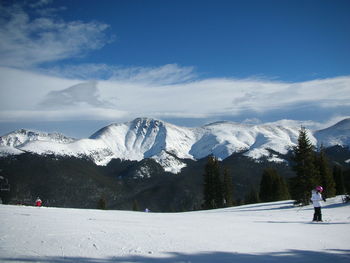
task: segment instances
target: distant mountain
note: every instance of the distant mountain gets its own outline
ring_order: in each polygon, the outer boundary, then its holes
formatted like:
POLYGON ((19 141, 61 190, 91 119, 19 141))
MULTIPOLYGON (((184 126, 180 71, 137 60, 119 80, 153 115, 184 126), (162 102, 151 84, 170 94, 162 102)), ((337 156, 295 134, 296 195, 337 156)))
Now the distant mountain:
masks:
POLYGON ((319 145, 323 144, 325 148, 326 147, 329 147, 337 145, 344 146, 350 146, 350 118, 347 118, 328 128, 321 130, 315 132, 314 135, 319 145))
POLYGON ((28 143, 35 142, 35 143, 42 142, 51 142, 55 144, 66 144, 74 142, 76 139, 65 136, 59 133, 50 133, 20 129, 0 137, 0 156, 12 155, 21 154, 25 151, 25 147, 28 143))
MULTIPOLYGON (((43 155, 48 154, 87 158, 99 165, 107 165, 112 159, 131 160, 139 161, 148 158, 152 158, 162 166, 166 172, 179 173, 186 165, 184 159, 198 160, 209 155, 213 155, 223 160, 235 153, 244 152, 245 156, 254 159, 266 158, 270 161, 279 162, 285 161, 279 156, 286 154, 297 142, 300 125, 282 125, 278 122, 258 125, 241 124, 232 122, 218 122, 195 128, 180 127, 158 120, 146 118, 138 118, 132 121, 119 124, 112 124, 101 129, 88 138, 78 140, 56 133, 45 133, 22 130, 16 131, 0 137, 0 155, 8 155, 19 154, 23 152, 30 152, 43 155)), ((315 132, 309 131, 309 138, 315 145, 321 143, 327 147, 337 145, 350 145, 350 119, 346 119, 328 128, 315 132)))
POLYGON ((0 146, 4 146, 15 147, 15 148, 24 146, 27 143, 33 141, 49 141, 61 144, 64 144, 73 142, 77 139, 67 137, 59 133, 50 133, 34 131, 22 129, 20 129, 3 136, 0 137, 0 146))

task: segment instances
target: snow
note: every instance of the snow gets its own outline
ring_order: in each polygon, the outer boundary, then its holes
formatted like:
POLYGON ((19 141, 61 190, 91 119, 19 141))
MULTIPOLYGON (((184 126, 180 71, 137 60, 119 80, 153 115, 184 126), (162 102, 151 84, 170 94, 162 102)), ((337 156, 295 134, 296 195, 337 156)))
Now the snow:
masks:
POLYGON ((66 143, 70 143, 75 141, 76 139, 68 137, 65 136, 59 133, 50 133, 34 131, 22 129, 18 130, 0 137, 0 146, 8 146, 15 147, 20 146, 32 141, 50 141, 63 144, 66 143))
POLYGON ((166 172, 172 172, 170 173, 176 174, 180 173, 182 168, 186 167, 186 164, 182 162, 178 159, 164 151, 162 151, 159 155, 153 156, 152 159, 153 159, 163 167, 166 172))
POLYGON ((337 145, 344 146, 349 146, 350 144, 350 118, 347 118, 328 128, 318 131, 315 132, 315 137, 317 138, 318 144, 319 146, 324 145, 322 146, 326 147, 337 145))
MULTIPOLYGON (((59 134, 52 134, 20 130, 0 137, 0 154, 7 155, 12 152, 18 154, 22 151, 27 151, 42 154, 52 154, 77 157, 86 156, 93 160, 97 165, 106 165, 114 158, 119 158, 123 160, 134 160, 139 161, 145 158, 153 158, 167 171, 174 173, 179 173, 185 164, 176 158, 197 160, 212 155, 222 160, 237 152, 246 151, 245 156, 258 160, 263 157, 268 157, 268 160, 276 162, 284 162, 275 155, 271 156, 269 149, 281 154, 286 154, 297 142, 300 127, 296 123, 287 121, 263 124, 253 125, 230 122, 218 122, 195 128, 189 128, 177 126, 158 120, 146 118, 138 118, 132 121, 119 124, 112 124, 101 129, 87 139, 74 140, 59 134), (11 151, 3 146, 12 147, 20 151, 11 151), (163 152, 170 153, 172 157, 168 154, 163 152)), ((314 133, 308 130, 308 136, 311 142, 315 145, 321 141, 327 146, 337 144, 350 145, 349 135, 350 119, 346 119, 331 127, 314 133)))
POLYGON ((224 209, 182 213, 154 213, 73 209, 0 205, 0 262, 54 262, 58 263, 69 262, 103 263, 122 262, 208 263, 233 262, 250 263, 263 262, 349 262, 350 258, 349 242, 350 238, 350 223, 349 204, 341 204, 341 196, 327 200, 322 211, 325 223, 310 223, 314 209, 310 206, 300 208, 292 206, 292 201, 256 204, 224 209))
POLYGON ((0 157, 5 157, 9 155, 18 155, 23 153, 24 152, 20 150, 13 147, 7 146, 0 146, 0 157))

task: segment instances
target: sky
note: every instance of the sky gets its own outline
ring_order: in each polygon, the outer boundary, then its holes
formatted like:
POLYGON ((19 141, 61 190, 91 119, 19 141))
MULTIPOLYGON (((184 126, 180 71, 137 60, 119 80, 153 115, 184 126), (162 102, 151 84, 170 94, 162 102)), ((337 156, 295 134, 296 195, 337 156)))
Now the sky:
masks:
POLYGON ((211 122, 223 120, 250 123, 264 123, 285 119, 302 121, 316 128, 325 127, 350 115, 350 1, 334 0, 254 0, 200 0, 157 1, 129 0, 95 0, 34 0, 20 1, 0 0, 0 135, 22 128, 61 133, 78 138, 87 137, 100 128, 111 123, 129 121, 137 117, 146 117, 159 119, 183 126, 198 126, 211 122))

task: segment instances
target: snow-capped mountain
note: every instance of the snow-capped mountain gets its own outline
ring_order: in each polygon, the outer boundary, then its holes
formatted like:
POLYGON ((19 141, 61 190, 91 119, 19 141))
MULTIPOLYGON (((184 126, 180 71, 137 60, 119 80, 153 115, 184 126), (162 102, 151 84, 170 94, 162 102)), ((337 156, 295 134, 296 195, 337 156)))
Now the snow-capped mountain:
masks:
POLYGON ((8 134, 0 137, 0 146, 20 147, 21 146, 31 141, 48 141, 65 144, 66 143, 70 143, 76 140, 73 138, 67 137, 59 133, 49 133, 43 132, 33 131, 22 129, 15 131, 8 134))
POLYGON ((42 132, 20 129, 0 137, 0 156, 19 154, 23 153, 23 149, 25 145, 31 142, 51 142, 55 144, 66 144, 74 142, 76 139, 65 136, 59 133, 50 133, 42 132))
POLYGON ((315 132, 314 135, 317 140, 318 144, 323 144, 324 147, 327 147, 335 145, 348 146, 350 145, 350 118, 347 118, 328 128, 318 131, 315 132))
MULTIPOLYGON (((39 133, 23 130, 17 131, 0 137, 0 153, 5 154, 16 154, 26 151, 41 154, 48 154, 65 155, 79 157, 83 156, 92 159, 97 165, 106 165, 111 159, 116 158, 131 160, 141 160, 145 158, 152 158, 162 165, 167 172, 178 173, 185 165, 180 159, 199 159, 211 155, 224 159, 236 152, 245 151, 246 156, 256 159, 267 157, 272 161, 283 161, 269 151, 270 149, 277 153, 286 154, 290 148, 297 143, 300 126, 296 125, 280 125, 280 123, 272 123, 257 125, 242 124, 231 122, 218 122, 195 128, 180 127, 158 120, 146 118, 138 118, 133 121, 119 124, 112 124, 101 129, 87 139, 76 140, 59 134, 39 133)), ((350 119, 346 119, 331 127, 315 132, 309 131, 309 137, 313 144, 321 143, 326 146, 339 145, 350 145, 350 119)))

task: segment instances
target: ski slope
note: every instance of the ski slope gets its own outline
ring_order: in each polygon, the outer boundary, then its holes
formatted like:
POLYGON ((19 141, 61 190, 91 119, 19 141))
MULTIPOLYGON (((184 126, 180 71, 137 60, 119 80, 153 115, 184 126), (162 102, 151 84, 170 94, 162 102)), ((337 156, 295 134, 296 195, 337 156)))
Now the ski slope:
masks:
POLYGON ((245 263, 268 262, 350 262, 350 206, 342 204, 340 196, 327 201, 323 209, 324 223, 310 223, 314 209, 310 206, 301 208, 293 207, 291 201, 257 204, 217 210, 181 213, 154 213, 53 208, 0 205, 0 262, 54 262, 58 263, 75 262, 97 263, 128 262, 203 263, 236 262, 245 263))

